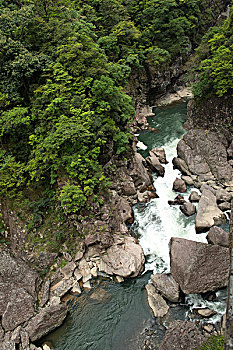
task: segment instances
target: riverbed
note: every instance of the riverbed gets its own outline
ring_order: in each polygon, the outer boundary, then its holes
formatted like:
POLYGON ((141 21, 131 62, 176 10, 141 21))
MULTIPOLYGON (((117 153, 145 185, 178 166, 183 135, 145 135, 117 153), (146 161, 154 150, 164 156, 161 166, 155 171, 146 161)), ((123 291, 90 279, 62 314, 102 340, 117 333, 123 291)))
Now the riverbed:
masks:
MULTIPOLYGON (((132 234, 138 237, 146 256, 146 272, 139 278, 127 280, 121 285, 103 277, 98 278, 95 282, 94 288, 88 293, 84 293, 71 301, 71 312, 64 325, 46 338, 56 350, 136 350, 143 349, 146 337, 150 334, 154 336, 154 348, 156 349, 163 336, 165 329, 155 321, 147 302, 145 287, 152 272, 169 272, 169 242, 171 237, 181 237, 201 242, 206 242, 206 234, 196 234, 194 224, 195 217, 188 218, 183 215, 178 207, 172 207, 168 205, 168 200, 173 199, 177 194, 172 189, 173 182, 180 172, 173 169, 172 158, 176 156, 176 146, 179 140, 185 132, 183 125, 186 119, 186 103, 177 103, 167 107, 161 107, 154 110, 155 116, 148 119, 150 126, 158 130, 157 132, 143 131, 137 138, 147 146, 147 150, 138 150, 143 156, 147 156, 149 150, 156 147, 165 147, 168 163, 165 167, 165 174, 163 178, 154 176, 155 187, 159 198, 154 199, 149 203, 136 205, 134 209, 135 221, 131 228, 132 234)), ((183 306, 171 307, 169 314, 162 323, 167 326, 173 319, 186 319, 194 317, 191 312, 193 307, 198 305, 202 307, 207 306, 218 311, 220 316, 225 310, 224 302, 226 295, 225 290, 218 292, 216 302, 209 302, 197 295, 187 296, 183 306)), ((191 189, 184 196, 188 197, 191 189)))

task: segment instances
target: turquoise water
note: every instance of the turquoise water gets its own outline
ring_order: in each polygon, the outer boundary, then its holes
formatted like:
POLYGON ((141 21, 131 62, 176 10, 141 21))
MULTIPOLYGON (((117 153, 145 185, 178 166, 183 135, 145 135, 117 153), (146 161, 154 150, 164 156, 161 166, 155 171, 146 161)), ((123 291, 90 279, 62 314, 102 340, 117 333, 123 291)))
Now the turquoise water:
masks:
MULTIPOLYGON (((173 199, 176 195, 172 190, 172 184, 179 171, 174 171, 171 160, 176 154, 176 144, 185 132, 183 125, 186 119, 186 103, 178 103, 167 107, 154 109, 156 115, 148 120, 151 126, 158 129, 158 132, 144 131, 137 138, 148 147, 148 151, 139 151, 146 157, 149 149, 164 145, 169 162, 166 166, 165 177, 155 178, 155 186, 160 198, 152 200, 149 204, 135 207, 135 222, 131 230, 140 236, 140 242, 147 257, 146 267, 149 271, 137 279, 126 280, 123 284, 117 284, 112 281, 96 280, 94 288, 90 292, 74 298, 70 304, 71 308, 70 315, 62 326, 46 338, 55 350, 136 350, 145 349, 144 344, 145 339, 152 342, 150 349, 157 350, 166 329, 157 324, 148 305, 146 292, 144 288, 150 277, 151 271, 160 272, 169 271, 169 251, 168 244, 171 236, 177 236, 202 241, 206 238, 196 234, 194 227, 194 217, 188 218, 181 213, 178 207, 171 207, 167 204, 168 199, 173 199), (93 293, 103 295, 101 300, 93 299, 93 293)), ((172 307, 162 323, 168 325, 173 319, 184 319, 190 316, 187 312, 188 308, 183 306, 172 307)), ((191 308, 201 302, 199 296, 195 295, 187 297, 187 303, 191 308)), ((222 303, 217 306, 223 312, 222 303)), ((215 308, 212 303, 207 306, 215 308)), ((203 299, 202 304, 207 302, 203 299)))
POLYGON ((153 317, 151 310, 148 305, 146 292, 144 288, 148 281, 150 274, 149 272, 139 278, 127 281, 122 284, 118 284, 108 281, 103 281, 88 293, 85 293, 73 300, 74 305, 71 309, 70 315, 62 326, 46 338, 45 340, 51 343, 56 350, 123 350, 130 349, 134 350, 139 349, 142 344, 142 339, 140 339, 140 334, 145 327, 149 324, 153 317), (105 292, 102 300, 98 300, 92 299, 92 293, 103 293, 103 288, 105 292))

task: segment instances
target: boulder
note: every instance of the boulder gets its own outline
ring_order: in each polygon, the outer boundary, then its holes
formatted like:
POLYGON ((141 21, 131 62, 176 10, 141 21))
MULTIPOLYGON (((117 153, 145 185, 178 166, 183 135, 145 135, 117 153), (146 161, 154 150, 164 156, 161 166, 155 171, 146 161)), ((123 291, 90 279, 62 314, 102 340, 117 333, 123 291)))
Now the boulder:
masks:
POLYGON ((216 190, 212 187, 205 183, 203 184, 202 184, 200 188, 200 192, 203 193, 204 189, 205 190, 211 191, 216 197, 216 190))
POLYGON ((158 350, 191 350, 199 348, 203 343, 206 339, 200 329, 193 322, 187 321, 173 321, 169 326, 167 330, 160 346, 158 350))
POLYGON ((125 198, 120 197, 118 202, 117 205, 117 209, 120 214, 123 221, 124 222, 133 222, 133 212, 132 208, 128 202, 125 198))
POLYGON ((227 202, 223 202, 219 204, 218 203, 218 207, 222 212, 223 210, 223 212, 231 209, 231 203, 227 202))
POLYGON ((224 222, 225 220, 225 216, 223 212, 218 208, 215 195, 208 189, 204 189, 202 193, 197 212, 195 223, 196 232, 199 233, 207 231, 208 229, 216 224, 220 224, 224 222))
MULTIPOLYGON (((143 250, 142 248, 133 237, 129 236, 123 238, 123 243, 118 244, 114 244, 109 248, 107 249, 106 254, 102 256, 102 260, 103 264, 100 266, 100 270, 108 274, 114 274, 123 277, 135 277, 143 271, 144 267, 145 260, 143 250)), ((119 241, 122 242, 122 240, 119 241)))
POLYGON ((180 205, 180 209, 184 215, 189 216, 191 216, 195 214, 196 213, 196 209, 195 205, 189 202, 184 203, 181 207, 180 205))
POLYGON ((27 332, 23 329, 20 332, 20 334, 21 342, 23 350, 28 350, 29 348, 29 336, 27 332))
POLYGON ((190 186, 194 185, 194 182, 191 176, 188 176, 182 175, 181 178, 188 186, 190 186))
POLYGON ((171 274, 165 274, 158 273, 154 275, 151 275, 151 279, 152 283, 156 290, 156 292, 158 292, 167 299, 172 302, 178 302, 179 300, 179 286, 172 276, 171 274))
POLYGON ((191 172, 190 172, 186 163, 183 159, 179 158, 175 158, 177 157, 173 158, 172 162, 174 167, 174 169, 176 169, 180 170, 182 174, 187 175, 191 175, 191 172))
POLYGON ((183 196, 179 195, 177 196, 176 196, 174 200, 169 200, 168 203, 170 205, 181 205, 185 203, 186 202, 183 196))
POLYGON ((141 154, 135 152, 132 161, 132 169, 133 169, 130 175, 131 175, 134 180, 134 183, 136 187, 143 186, 147 187, 151 185, 152 183, 151 179, 144 166, 144 163, 145 161, 141 154))
POLYGON ((226 139, 223 135, 201 129, 192 129, 185 134, 182 140, 180 140, 178 144, 177 149, 178 156, 184 160, 187 164, 190 171, 194 174, 200 175, 210 173, 221 183, 225 185, 233 185, 233 170, 228 162, 227 155, 227 143, 226 139))
POLYGON ((22 288, 17 288, 19 289, 11 291, 8 295, 8 300, 5 311, 2 316, 2 325, 5 331, 9 331, 14 329, 18 326, 31 318, 34 314, 34 304, 35 300, 29 293, 22 288))
POLYGON ((68 279, 63 279, 56 284, 51 287, 50 290, 50 294, 51 296, 55 296, 60 298, 66 294, 72 287, 74 282, 74 279, 72 278, 68 279))
POLYGON ((66 317, 68 310, 65 304, 61 304, 57 305, 51 306, 41 309, 38 314, 33 317, 25 328, 25 330, 29 335, 31 342, 34 342, 38 340, 60 326, 63 322, 66 317))
POLYGON ((85 246, 84 242, 80 242, 78 245, 77 250, 77 252, 74 259, 76 262, 82 259, 83 256, 85 252, 85 246))
MULTIPOLYGON (((28 297, 28 294, 32 296, 35 303, 37 298, 37 294, 41 280, 38 274, 27 266, 26 263, 20 260, 17 260, 4 251, 0 250, 0 317, 5 311, 12 291, 19 290, 19 295, 22 291, 22 296, 18 295, 18 303, 20 299, 23 303, 23 296, 27 297, 28 297)), ((18 312, 19 321, 21 318, 18 312)))
POLYGON ((152 152, 150 152, 150 157, 149 155, 146 159, 146 161, 152 172, 154 172, 158 175, 163 177, 165 173, 165 169, 161 164, 158 157, 152 152))
POLYGON ((123 189, 122 187, 124 195, 129 196, 134 195, 136 194, 136 190, 132 177, 128 176, 125 173, 123 180, 122 178, 123 184, 123 189))
POLYGON ((215 311, 208 308, 201 308, 199 309, 194 309, 195 312, 202 317, 207 318, 211 317, 217 313, 215 311))
POLYGON ((189 201, 192 202, 199 202, 199 201, 201 197, 196 191, 192 191, 189 197, 189 201))
POLYGON ((146 289, 148 296, 148 301, 149 305, 151 308, 155 317, 162 317, 166 315, 169 309, 169 307, 165 301, 162 296, 157 293, 155 287, 151 284, 150 283, 146 285, 146 289))
POLYGON ((216 195, 217 203, 224 202, 230 202, 232 198, 232 193, 229 192, 223 189, 219 189, 216 191, 216 195))
POLYGON ((174 191, 183 193, 187 191, 187 189, 185 183, 182 179, 176 178, 173 184, 173 189, 174 191))
POLYGON ((179 157, 185 161, 188 167, 189 171, 193 174, 197 175, 209 173, 210 169, 208 164, 198 151, 196 149, 192 149, 184 140, 184 138, 179 141, 179 142, 177 146, 177 151, 178 157, 179 157))
POLYGON ((68 262, 61 270, 61 272, 66 279, 71 278, 76 267, 76 264, 72 261, 68 262))
POLYGON ((161 162, 159 163, 166 164, 168 163, 166 159, 166 154, 164 148, 160 147, 158 147, 153 149, 149 152, 150 156, 152 152, 159 160, 161 162))
POLYGON ((227 285, 229 270, 229 249, 215 245, 211 245, 204 243, 196 242, 180 238, 171 238, 170 245, 170 266, 172 275, 182 290, 185 294, 200 293, 204 293, 208 291, 214 291, 227 285))
POLYGON ((213 226, 208 233, 207 238, 207 239, 210 244, 219 245, 225 247, 229 247, 229 233, 228 233, 219 227, 215 226, 213 226))

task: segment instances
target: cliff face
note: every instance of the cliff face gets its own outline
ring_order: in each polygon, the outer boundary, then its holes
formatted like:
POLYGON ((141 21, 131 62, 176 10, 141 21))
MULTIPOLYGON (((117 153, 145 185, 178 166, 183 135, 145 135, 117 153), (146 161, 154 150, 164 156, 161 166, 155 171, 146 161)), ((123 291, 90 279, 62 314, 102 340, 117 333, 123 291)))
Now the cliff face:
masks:
POLYGON ((233 134, 233 97, 230 95, 221 98, 214 96, 204 101, 199 105, 196 104, 195 101, 190 101, 188 104, 187 117, 187 121, 185 124, 185 128, 188 130, 196 128, 199 128, 223 134, 230 144, 233 134))

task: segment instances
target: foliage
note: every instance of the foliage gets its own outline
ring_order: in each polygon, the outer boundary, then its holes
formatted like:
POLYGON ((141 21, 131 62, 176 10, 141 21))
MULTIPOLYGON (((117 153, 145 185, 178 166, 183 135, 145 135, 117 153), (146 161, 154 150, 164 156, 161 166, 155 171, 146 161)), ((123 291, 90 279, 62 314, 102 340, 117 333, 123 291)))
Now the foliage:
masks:
MULTIPOLYGON (((187 53, 200 42, 200 38, 212 19, 212 9, 205 0, 91 0, 43 0, 1 0, 0 5, 0 108, 0 194, 5 198, 15 197, 24 192, 32 214, 32 227, 40 222, 47 207, 33 198, 33 192, 40 193, 40 198, 47 198, 46 193, 50 193, 54 207, 68 215, 80 212, 83 208, 91 210, 92 203, 99 200, 101 193, 108 188, 109 182, 104 173, 104 167, 112 155, 120 158, 126 155, 131 136, 127 128, 134 114, 132 102, 129 96, 125 93, 131 75, 152 68, 159 69, 167 65, 178 56, 186 57, 187 53)), ((232 83, 230 76, 223 81, 226 70, 231 70, 230 56, 232 44, 227 45, 223 38, 211 37, 211 50, 218 51, 218 57, 211 62, 207 60, 203 66, 203 72, 207 75, 211 73, 219 94, 224 93, 232 83), (222 41, 221 47, 216 43, 222 41)))
POLYGON ((194 68, 198 73, 198 79, 194 87, 194 91, 195 97, 200 99, 208 96, 213 93, 220 97, 228 93, 232 93, 233 89, 233 57, 232 53, 233 45, 232 16, 225 21, 222 26, 213 28, 203 39, 203 41, 197 51, 196 66, 194 64, 194 68))
POLYGON ((224 348, 224 336, 210 336, 208 340, 200 347, 199 346, 198 350, 223 350, 224 348))

